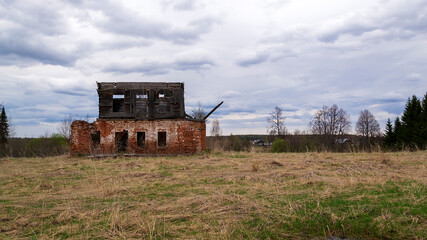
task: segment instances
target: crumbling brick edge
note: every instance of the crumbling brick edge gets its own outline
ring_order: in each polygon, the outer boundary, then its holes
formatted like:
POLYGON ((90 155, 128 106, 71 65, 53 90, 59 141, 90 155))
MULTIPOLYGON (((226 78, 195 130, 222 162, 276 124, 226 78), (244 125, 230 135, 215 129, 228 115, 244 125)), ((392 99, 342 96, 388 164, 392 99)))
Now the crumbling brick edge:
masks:
POLYGON ((203 121, 193 121, 186 119, 167 119, 145 120, 120 119, 114 120, 99 119, 92 123, 80 120, 74 121, 71 126, 70 147, 70 156, 76 156, 83 155, 87 156, 106 155, 133 155, 150 156, 193 154, 203 153, 206 149, 206 123, 203 121), (160 137, 163 133, 166 137, 165 142, 163 147, 160 137), (143 140, 138 140, 137 136, 144 136, 143 140))

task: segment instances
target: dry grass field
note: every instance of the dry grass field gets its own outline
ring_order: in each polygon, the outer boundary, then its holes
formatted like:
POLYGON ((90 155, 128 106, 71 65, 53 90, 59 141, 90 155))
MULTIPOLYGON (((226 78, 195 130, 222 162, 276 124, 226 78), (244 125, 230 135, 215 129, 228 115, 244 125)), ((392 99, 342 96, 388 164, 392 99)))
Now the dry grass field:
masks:
POLYGON ((62 157, 38 158, 0 159, 0 239, 60 239, 64 238, 81 239, 237 239, 427 239, 427 152, 414 152, 376 153, 289 153, 281 154, 259 153, 221 153, 190 156, 139 158, 110 158, 98 159, 62 157))

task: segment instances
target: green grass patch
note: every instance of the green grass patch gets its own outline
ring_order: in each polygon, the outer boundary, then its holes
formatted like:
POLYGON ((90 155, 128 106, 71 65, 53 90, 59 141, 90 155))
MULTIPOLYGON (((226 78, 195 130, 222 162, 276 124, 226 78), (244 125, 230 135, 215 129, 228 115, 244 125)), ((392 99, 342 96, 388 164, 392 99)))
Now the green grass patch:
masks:
MULTIPOLYGON (((302 234, 302 236, 312 238, 321 236, 330 237, 365 239, 377 238, 386 239, 411 238, 417 238, 417 236, 427 236, 426 226, 427 212, 427 206, 426 202, 427 190, 426 186, 413 182, 388 182, 388 184, 365 187, 360 186, 356 189, 336 194, 324 199, 313 199, 313 195, 307 194, 288 196, 287 201, 283 201, 281 205, 285 205, 290 202, 296 206, 298 210, 293 213, 294 217, 292 221, 284 219, 284 223, 278 224, 272 222, 268 223, 275 225, 275 232, 282 231, 287 232, 292 231, 295 235, 302 234), (417 223, 412 219, 418 219, 417 223)), ((253 232, 252 226, 254 221, 259 222, 257 217, 253 221, 245 222, 253 232)), ((273 203, 270 207, 277 207, 273 203)), ((256 236, 256 238, 264 236, 256 236)))

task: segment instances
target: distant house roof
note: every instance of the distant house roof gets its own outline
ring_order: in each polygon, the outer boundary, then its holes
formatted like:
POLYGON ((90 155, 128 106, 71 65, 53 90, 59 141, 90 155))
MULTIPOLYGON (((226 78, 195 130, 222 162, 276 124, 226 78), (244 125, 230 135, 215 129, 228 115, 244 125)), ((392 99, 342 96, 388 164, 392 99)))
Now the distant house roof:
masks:
POLYGON ((341 138, 343 139, 336 139, 335 142, 339 144, 350 143, 351 143, 351 140, 346 138, 341 138))

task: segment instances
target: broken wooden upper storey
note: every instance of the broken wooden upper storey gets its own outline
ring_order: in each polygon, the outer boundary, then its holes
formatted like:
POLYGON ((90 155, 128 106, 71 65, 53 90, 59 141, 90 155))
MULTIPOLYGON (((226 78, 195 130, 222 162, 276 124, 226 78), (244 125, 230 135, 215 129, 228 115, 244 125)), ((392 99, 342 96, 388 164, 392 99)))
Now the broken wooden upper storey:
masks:
POLYGON ((175 83, 138 82, 103 82, 97 83, 98 87, 99 105, 99 119, 138 119, 136 120, 152 119, 185 118, 184 93, 184 83, 175 83))

